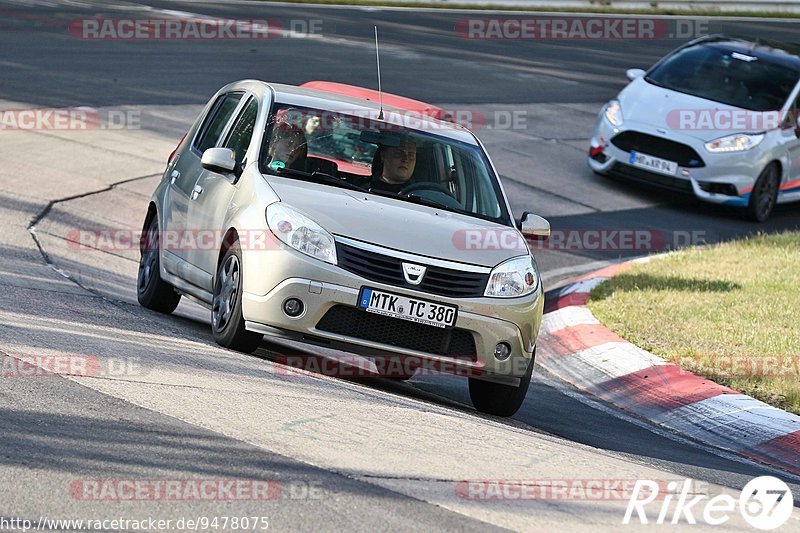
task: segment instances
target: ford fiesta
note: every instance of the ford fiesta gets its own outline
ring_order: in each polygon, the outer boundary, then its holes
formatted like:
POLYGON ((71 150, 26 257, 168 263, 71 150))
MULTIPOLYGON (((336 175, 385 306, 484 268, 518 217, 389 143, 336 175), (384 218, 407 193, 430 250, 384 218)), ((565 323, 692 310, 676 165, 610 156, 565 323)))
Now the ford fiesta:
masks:
POLYGON ((800 56, 787 45, 758 43, 724 36, 709 36, 686 44, 662 59, 647 71, 632 69, 627 72, 632 82, 601 111, 589 151, 588 164, 595 172, 689 193, 705 201, 744 208, 751 219, 761 222, 768 218, 776 204, 800 200, 800 130, 797 122, 800 99, 800 56))
POLYGON ((368 356, 412 357, 416 362, 442 364, 468 375, 471 399, 477 410, 506 417, 521 406, 530 382, 544 301, 540 273, 522 235, 546 239, 551 229, 545 219, 525 212, 517 228, 495 170, 477 137, 460 126, 394 108, 381 108, 374 102, 318 90, 244 80, 224 87, 211 99, 171 157, 146 213, 137 291, 141 305, 165 313, 174 311, 182 294, 210 308, 214 339, 222 346, 246 352, 254 352, 265 334, 368 356))

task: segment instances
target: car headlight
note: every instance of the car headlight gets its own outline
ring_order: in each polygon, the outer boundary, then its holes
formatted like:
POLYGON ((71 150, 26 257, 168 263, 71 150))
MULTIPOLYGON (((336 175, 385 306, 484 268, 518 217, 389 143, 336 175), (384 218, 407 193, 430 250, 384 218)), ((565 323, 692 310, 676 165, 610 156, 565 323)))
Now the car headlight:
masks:
POLYGON ((266 212, 266 217, 269 228, 278 239, 289 246, 307 255, 335 265, 337 261, 334 237, 315 222, 299 212, 279 202, 268 205, 266 212))
POLYGON ((750 149, 758 145, 765 136, 764 132, 757 134, 736 134, 723 137, 705 143, 705 148, 710 152, 718 153, 725 152, 736 152, 750 149))
POLYGON ((518 297, 532 293, 538 287, 539 277, 537 269, 531 256, 527 255, 511 259, 500 264, 491 271, 486 290, 484 295, 490 297, 518 297))
POLYGON ((623 121, 623 116, 621 106, 619 101, 615 99, 610 101, 606 106, 604 111, 604 115, 607 120, 614 126, 618 126, 622 125, 623 121))

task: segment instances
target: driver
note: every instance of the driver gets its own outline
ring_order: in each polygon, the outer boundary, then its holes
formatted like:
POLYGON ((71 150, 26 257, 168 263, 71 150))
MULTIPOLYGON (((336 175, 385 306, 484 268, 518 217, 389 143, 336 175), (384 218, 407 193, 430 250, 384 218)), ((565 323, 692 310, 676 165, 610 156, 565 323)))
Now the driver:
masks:
POLYGON ((382 146, 378 151, 376 162, 373 166, 374 172, 370 188, 396 194, 409 185, 409 181, 414 171, 416 163, 416 144, 413 140, 405 138, 398 147, 390 147, 382 146))

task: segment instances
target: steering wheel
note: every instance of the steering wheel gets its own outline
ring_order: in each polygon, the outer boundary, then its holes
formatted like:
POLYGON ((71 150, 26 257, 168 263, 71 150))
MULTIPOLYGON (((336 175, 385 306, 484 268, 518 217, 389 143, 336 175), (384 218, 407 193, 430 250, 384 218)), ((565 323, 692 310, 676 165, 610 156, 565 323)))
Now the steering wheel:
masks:
POLYGON ((438 203, 443 207, 452 209, 463 210, 463 207, 458 200, 454 198, 448 189, 444 186, 440 184, 432 182, 421 182, 409 185, 400 191, 398 195, 417 196, 438 203), (428 193, 418 194, 423 191, 429 191, 428 193))
POLYGON ((426 190, 434 191, 446 194, 452 198, 451 192, 444 186, 440 184, 432 182, 420 182, 416 183, 413 183, 399 191, 398 195, 408 195, 415 192, 426 190))

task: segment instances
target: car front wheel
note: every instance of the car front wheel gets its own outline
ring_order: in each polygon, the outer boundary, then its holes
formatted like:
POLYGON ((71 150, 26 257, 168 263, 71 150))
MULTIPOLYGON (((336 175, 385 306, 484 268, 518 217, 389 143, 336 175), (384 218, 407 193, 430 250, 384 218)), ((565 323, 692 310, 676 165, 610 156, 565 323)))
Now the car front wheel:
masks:
POLYGON ((519 410, 525 399, 531 380, 534 365, 535 355, 535 350, 524 376, 520 378, 519 386, 505 385, 481 380, 474 378, 469 378, 469 389, 470 397, 474 407, 479 411, 488 414, 504 417, 512 416, 519 410))
POLYGON ((758 222, 763 222, 767 220, 771 214, 776 204, 780 181, 778 167, 774 164, 769 164, 759 176, 752 190, 748 206, 748 215, 751 220, 758 222))
POLYGON ((245 330, 245 321, 242 314, 242 259, 238 240, 232 243, 223 256, 217 269, 213 287, 212 312, 212 331, 216 342, 221 346, 241 352, 250 353, 256 350, 263 339, 263 335, 245 330))

